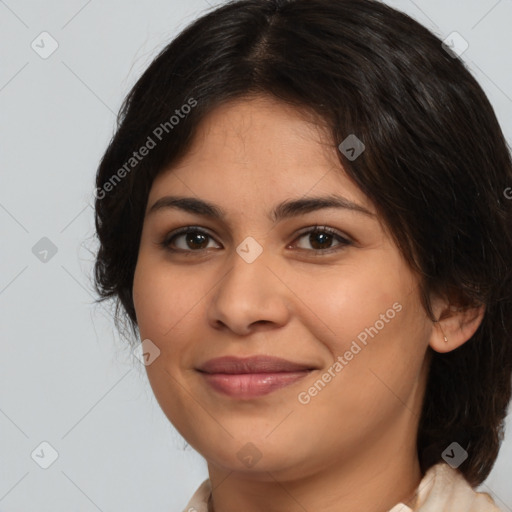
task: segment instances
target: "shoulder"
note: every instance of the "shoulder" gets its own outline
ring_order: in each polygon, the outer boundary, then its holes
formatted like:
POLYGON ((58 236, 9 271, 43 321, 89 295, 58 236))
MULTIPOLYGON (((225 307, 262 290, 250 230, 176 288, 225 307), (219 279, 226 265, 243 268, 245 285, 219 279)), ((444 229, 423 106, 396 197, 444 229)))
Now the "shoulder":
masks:
POLYGON ((211 485, 209 479, 207 479, 202 482, 193 495, 184 509, 183 512, 207 512, 208 508, 207 504, 209 497, 211 493, 211 485))
MULTIPOLYGON (((459 471, 444 463, 440 463, 431 467, 426 473, 418 486, 415 512, 503 512, 495 503, 489 493, 478 492, 473 489, 459 471)), ((208 512, 208 500, 211 494, 211 485, 209 479, 205 479, 199 486, 189 501, 183 512, 208 512)), ((404 504, 397 504, 390 512, 397 510, 414 512, 404 504)))
POLYGON ((497 506, 490 495, 487 493, 475 491, 460 472, 445 463, 438 463, 429 469, 420 483, 417 493, 417 504, 415 510, 418 512, 439 512, 443 511, 458 512, 502 512, 497 506))

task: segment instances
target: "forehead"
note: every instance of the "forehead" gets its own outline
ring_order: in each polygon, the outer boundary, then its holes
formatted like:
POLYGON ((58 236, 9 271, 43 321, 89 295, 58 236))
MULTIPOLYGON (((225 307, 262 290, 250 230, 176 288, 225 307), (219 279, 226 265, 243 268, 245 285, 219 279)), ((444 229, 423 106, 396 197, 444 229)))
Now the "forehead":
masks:
POLYGON ((271 199, 275 202, 285 197, 297 197, 338 192, 372 210, 371 203, 344 171, 337 153, 338 149, 331 139, 327 126, 309 111, 296 108, 268 96, 258 96, 234 100, 223 104, 208 114, 198 126, 191 147, 181 159, 159 174, 155 179, 150 194, 150 201, 165 193, 178 193, 218 199, 238 199, 240 206, 256 197, 271 199))

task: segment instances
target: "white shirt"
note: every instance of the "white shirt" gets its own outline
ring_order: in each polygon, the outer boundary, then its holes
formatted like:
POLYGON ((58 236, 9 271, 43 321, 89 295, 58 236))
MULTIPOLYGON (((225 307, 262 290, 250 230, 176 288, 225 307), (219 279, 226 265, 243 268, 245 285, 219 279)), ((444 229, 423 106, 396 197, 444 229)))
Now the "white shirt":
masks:
MULTIPOLYGON (((413 509, 400 502, 387 512, 503 512, 496 505, 489 494, 475 491, 464 478, 460 472, 445 463, 441 462, 433 466, 426 472, 417 489, 417 498, 415 508, 413 509)), ((208 512, 207 504, 211 491, 211 485, 208 478, 198 488, 183 511, 184 512, 208 512)))

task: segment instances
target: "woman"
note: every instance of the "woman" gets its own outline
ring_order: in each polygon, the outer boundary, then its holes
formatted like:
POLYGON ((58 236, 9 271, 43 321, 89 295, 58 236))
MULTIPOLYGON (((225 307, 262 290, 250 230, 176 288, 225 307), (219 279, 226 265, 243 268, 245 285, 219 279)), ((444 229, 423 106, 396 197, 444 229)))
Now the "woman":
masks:
POLYGON ((149 382, 164 413, 189 444, 206 458, 209 475, 184 509, 189 512, 274 511, 499 511, 491 496, 473 490, 489 475, 498 454, 511 393, 512 331, 512 203, 504 193, 512 183, 512 163, 504 137, 485 94, 454 53, 425 28, 403 14, 372 0, 236 0, 216 9, 191 24, 155 58, 123 103, 117 131, 101 161, 96 180, 96 226, 100 243, 94 276, 101 299, 115 298, 141 342, 149 382))

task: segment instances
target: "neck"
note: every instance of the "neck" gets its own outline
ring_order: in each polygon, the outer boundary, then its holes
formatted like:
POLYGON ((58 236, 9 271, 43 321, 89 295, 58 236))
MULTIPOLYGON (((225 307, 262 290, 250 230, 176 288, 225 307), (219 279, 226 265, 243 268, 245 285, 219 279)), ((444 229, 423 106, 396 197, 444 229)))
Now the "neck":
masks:
POLYGON ((365 510, 365 512, 387 512, 397 504, 402 503, 414 510, 416 503, 416 492, 422 476, 415 450, 411 456, 396 456, 400 451, 385 450, 379 454, 372 449, 373 456, 364 462, 359 457, 356 464, 338 464, 302 478, 288 478, 280 471, 262 471, 257 474, 251 474, 250 478, 231 471, 223 471, 208 464, 212 491, 208 512, 232 512, 236 510, 247 512, 276 512, 284 510, 291 512, 304 512, 304 510, 321 510, 325 512, 352 512, 356 510, 365 510))

